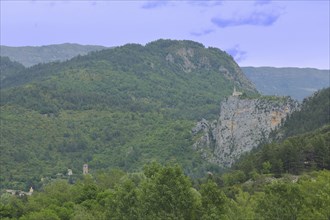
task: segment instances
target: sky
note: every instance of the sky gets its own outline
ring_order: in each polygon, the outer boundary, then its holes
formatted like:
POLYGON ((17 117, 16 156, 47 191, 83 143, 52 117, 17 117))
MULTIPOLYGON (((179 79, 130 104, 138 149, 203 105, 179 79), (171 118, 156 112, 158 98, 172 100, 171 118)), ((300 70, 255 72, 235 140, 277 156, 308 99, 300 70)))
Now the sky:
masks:
POLYGON ((216 47, 226 51, 233 56, 240 66, 308 67, 323 69, 330 69, 330 17, 330 0, 278 1, 263 0, 251 1, 213 1, 207 0, 199 1, 73 1, 1 0, 1 25, 0 44, 10 46, 36 46, 65 43, 75 43, 87 45, 119 46, 129 43, 138 43, 144 45, 149 42, 161 39, 192 40, 201 43, 207 47, 216 47))

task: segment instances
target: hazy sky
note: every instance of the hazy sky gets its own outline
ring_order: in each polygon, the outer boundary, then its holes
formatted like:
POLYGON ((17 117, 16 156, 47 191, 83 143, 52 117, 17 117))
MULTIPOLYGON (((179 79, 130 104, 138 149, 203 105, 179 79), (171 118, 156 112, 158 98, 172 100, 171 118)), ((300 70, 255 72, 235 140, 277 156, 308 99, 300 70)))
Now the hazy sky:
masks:
POLYGON ((330 5, 329 0, 317 1, 271 1, 267 0, 251 1, 122 1, 19 1, 1 0, 1 45, 16 46, 57 44, 66 42, 110 46, 117 46, 129 43, 137 43, 144 44, 161 38, 166 39, 188 39, 202 43, 206 46, 217 47, 230 53, 241 66, 272 66, 283 67, 287 66, 306 67, 312 67, 326 69, 330 68, 329 17, 330 5))

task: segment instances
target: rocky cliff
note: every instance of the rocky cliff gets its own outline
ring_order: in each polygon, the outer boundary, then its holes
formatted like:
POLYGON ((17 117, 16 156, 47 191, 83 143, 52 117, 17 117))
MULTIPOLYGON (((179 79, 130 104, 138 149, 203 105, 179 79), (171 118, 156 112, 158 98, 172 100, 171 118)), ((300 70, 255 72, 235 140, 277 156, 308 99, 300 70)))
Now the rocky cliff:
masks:
POLYGON ((205 120, 199 121, 193 131, 193 133, 198 137, 196 142, 193 147, 197 150, 201 152, 202 156, 209 161, 224 167, 229 167, 244 153, 250 151, 262 143, 267 141, 271 132, 279 126, 285 120, 287 115, 298 109, 298 103, 290 98, 286 98, 264 97, 256 99, 245 99, 238 96, 230 96, 220 104, 220 115, 217 121, 209 122, 205 120))

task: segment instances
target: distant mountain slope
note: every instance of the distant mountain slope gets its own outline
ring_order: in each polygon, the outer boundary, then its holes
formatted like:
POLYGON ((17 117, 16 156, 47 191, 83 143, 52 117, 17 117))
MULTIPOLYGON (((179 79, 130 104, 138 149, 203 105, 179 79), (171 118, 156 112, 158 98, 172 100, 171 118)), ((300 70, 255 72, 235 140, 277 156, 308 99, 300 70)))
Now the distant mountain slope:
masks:
POLYGON ((64 61, 72 58, 78 55, 85 55, 90 52, 105 49, 107 48, 102 46, 71 44, 70 43, 66 43, 62 44, 42 46, 35 46, 13 47, 0 45, 0 55, 9 57, 12 61, 16 61, 22 64, 27 67, 35 65, 39 63, 46 63, 56 61, 64 61))
POLYGON ((192 148, 193 140, 191 129, 196 121, 202 117, 217 118, 220 101, 231 93, 235 85, 238 90, 247 94, 256 95, 257 91, 241 71, 231 56, 217 48, 206 48, 201 44, 190 41, 157 40, 144 46, 133 44, 95 52, 63 62, 54 62, 36 65, 5 78, 2 83, 0 104, 1 112, 0 173, 1 187, 22 188, 32 185, 38 187, 42 177, 56 177, 57 172, 66 175, 68 167, 79 176, 83 164, 88 163, 92 173, 98 170, 118 167, 130 171, 138 170, 147 162, 154 160, 161 162, 178 161, 189 175, 204 173, 213 167, 199 156, 192 148))
POLYGON ((310 68, 297 68, 291 67, 285 68, 263 67, 241 67, 242 70, 247 77, 254 83, 256 87, 262 94, 267 95, 292 96, 291 97, 300 101, 307 97, 311 95, 318 90, 324 88, 329 87, 329 80, 330 76, 329 74, 329 70, 322 70, 310 68))

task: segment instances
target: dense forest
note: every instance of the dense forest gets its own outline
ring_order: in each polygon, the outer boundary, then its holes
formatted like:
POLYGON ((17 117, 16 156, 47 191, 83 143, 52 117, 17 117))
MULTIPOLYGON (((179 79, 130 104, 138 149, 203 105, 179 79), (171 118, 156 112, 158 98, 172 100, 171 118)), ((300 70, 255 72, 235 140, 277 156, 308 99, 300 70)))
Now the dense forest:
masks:
POLYGON ((329 205, 330 184, 329 186, 330 173, 328 170, 311 172, 298 177, 287 174, 277 179, 265 174, 260 174, 246 182, 242 182, 242 174, 237 172, 225 174, 221 177, 215 177, 211 174, 207 177, 194 182, 186 176, 178 165, 169 165, 163 166, 155 162, 144 166, 143 172, 135 173, 125 173, 120 170, 99 171, 92 176, 88 174, 72 185, 68 180, 57 180, 45 185, 41 191, 35 192, 30 196, 19 197, 6 194, 1 195, 0 212, 1 219, 19 219, 23 220, 42 219, 54 220, 59 219, 144 219, 264 219, 330 219, 329 205))
POLYGON ((303 100, 301 108, 301 111, 295 112, 290 116, 290 120, 287 120, 282 127, 278 131, 274 132, 277 139, 283 139, 287 137, 312 131, 325 125, 329 124, 330 118, 330 88, 328 87, 327 89, 323 89, 313 94, 314 95, 303 100))
POLYGON ((229 55, 216 48, 206 48, 202 45, 191 41, 178 41, 160 40, 144 46, 133 44, 92 53, 63 62, 40 64, 27 68, 6 58, 1 58, 1 107, 0 218, 29 220, 36 219, 190 219, 330 219, 330 157, 329 88, 321 90, 303 101, 300 111, 294 112, 280 128, 272 133, 272 140, 246 154, 230 169, 224 170, 213 164, 208 163, 191 147, 198 137, 193 135, 191 130, 200 118, 215 119, 219 112, 219 102, 231 93, 234 86, 244 93, 243 98, 260 96, 229 55), (83 174, 83 164, 89 164, 88 174, 83 174))
POLYGON ((144 45, 131 44, 76 57, 68 61, 40 64, 10 73, 4 72, 7 76, 1 82, 0 116, 2 137, 1 146, 1 188, 10 188, 28 190, 32 184, 37 190, 42 184, 40 180, 44 178, 55 178, 58 173, 63 175, 71 168, 75 174, 82 172, 82 165, 87 162, 93 170, 115 167, 131 172, 141 170, 144 164, 154 160, 161 162, 169 161, 178 162, 189 176, 201 176, 208 170, 216 170, 220 168, 202 160, 199 154, 191 148, 195 138, 190 132, 195 123, 202 118, 217 118, 220 100, 231 94, 235 83, 236 88, 249 94, 257 94, 255 89, 242 73, 232 57, 217 48, 206 48, 197 42, 185 41, 160 40, 144 45))
MULTIPOLYGON (((13 196, 7 193, 3 193, 0 198, 0 218, 5 219, 133 219, 299 219, 330 219, 330 213, 330 187, 329 183, 330 175, 330 124, 321 125, 315 130, 286 138, 273 143, 262 146, 252 151, 235 164, 233 168, 224 173, 206 172, 202 178, 192 178, 187 176, 180 165, 172 161, 168 161, 161 164, 155 161, 145 164, 142 170, 134 172, 125 172, 124 170, 111 168, 99 170, 87 175, 76 174, 70 175, 61 175, 54 179, 44 179, 44 183, 40 189, 31 195, 13 196)), ((328 94, 329 89, 321 91, 305 101, 301 112, 307 111, 320 99, 324 98, 323 93, 328 94)), ((291 117, 286 123, 299 123, 296 117, 291 117)))

